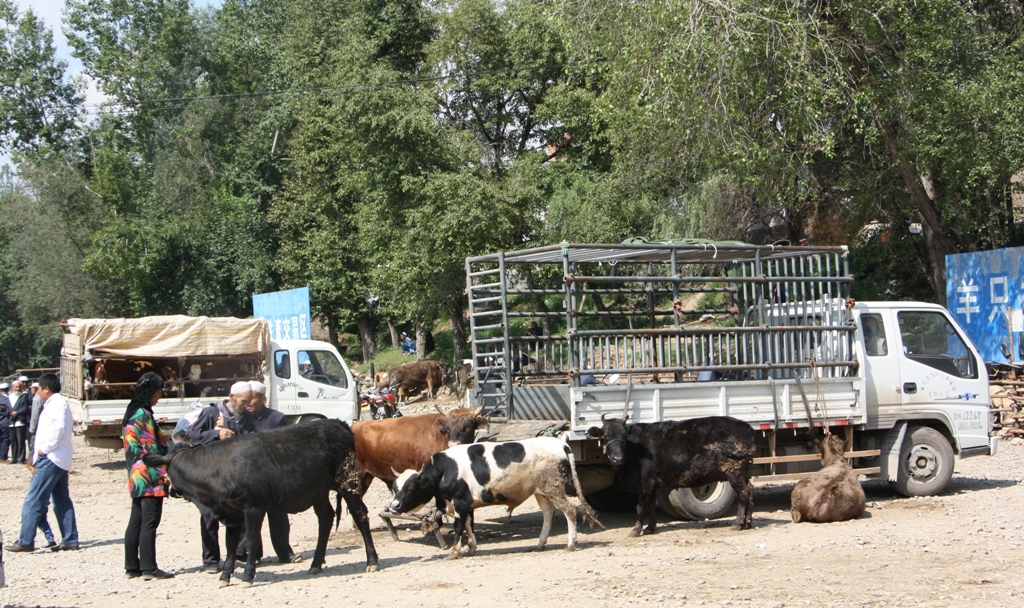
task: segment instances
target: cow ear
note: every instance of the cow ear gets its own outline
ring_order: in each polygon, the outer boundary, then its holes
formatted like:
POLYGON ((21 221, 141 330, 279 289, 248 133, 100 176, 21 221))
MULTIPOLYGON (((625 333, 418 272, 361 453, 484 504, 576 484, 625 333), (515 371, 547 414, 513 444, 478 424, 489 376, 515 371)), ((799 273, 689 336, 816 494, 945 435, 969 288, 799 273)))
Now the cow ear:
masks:
POLYGON ((627 425, 627 440, 637 442, 641 438, 641 432, 639 426, 635 424, 627 425))
POLYGON ((603 434, 603 428, 594 426, 596 427, 590 427, 586 432, 587 437, 594 439, 599 439, 603 434))
POLYGON ((442 434, 447 435, 450 431, 450 429, 446 418, 439 418, 434 421, 442 434))

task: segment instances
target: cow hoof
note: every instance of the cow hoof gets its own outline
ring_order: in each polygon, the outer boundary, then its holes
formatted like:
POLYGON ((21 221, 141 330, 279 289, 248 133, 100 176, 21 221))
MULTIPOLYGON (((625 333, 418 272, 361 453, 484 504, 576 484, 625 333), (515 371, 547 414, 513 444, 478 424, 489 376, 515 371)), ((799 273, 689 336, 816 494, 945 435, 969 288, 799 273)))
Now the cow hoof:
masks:
POLYGON ((218 588, 224 588, 228 586, 229 585, 229 581, 223 580, 219 580, 218 583, 218 588))
POLYGON ((649 527, 644 530, 643 534, 646 535, 651 535, 656 534, 656 529, 652 527, 649 527))
POLYGON ((316 575, 321 573, 321 568, 319 567, 311 567, 308 572, 308 574, 312 575, 316 575))
POLYGON ((454 560, 459 558, 459 554, 460 553, 454 552, 443 558, 446 560, 454 560))
POLYGON ((471 557, 475 556, 477 551, 476 548, 477 547, 473 547, 468 550, 467 555, 471 557))
POLYGON ((534 551, 538 552, 542 552, 545 550, 546 546, 544 545, 537 545, 539 546, 535 547, 534 551))
POLYGON ((641 536, 641 530, 639 529, 632 529, 629 534, 628 537, 633 538, 641 536))
POLYGON ((569 552, 575 551, 576 547, 575 545, 567 545, 565 549, 568 553, 569 552))
POLYGON ((379 565, 377 564, 368 564, 366 568, 367 573, 371 572, 375 572, 379 570, 379 565))
POLYGON ((246 581, 242 580, 244 581, 240 581, 240 586, 247 589, 252 587, 253 583, 252 581, 246 581))

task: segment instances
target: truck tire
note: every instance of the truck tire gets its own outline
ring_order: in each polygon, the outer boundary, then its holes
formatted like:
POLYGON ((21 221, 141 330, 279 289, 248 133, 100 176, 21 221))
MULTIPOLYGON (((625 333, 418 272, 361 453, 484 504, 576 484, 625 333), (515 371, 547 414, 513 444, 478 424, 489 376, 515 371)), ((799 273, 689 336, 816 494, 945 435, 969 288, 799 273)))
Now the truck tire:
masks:
POLYGON ((694 488, 663 489, 659 491, 658 504, 662 510, 672 517, 689 520, 700 520, 716 519, 732 514, 736 501, 736 493, 727 482, 717 482, 694 488))
POLYGON ((931 496, 939 493, 946 487, 952 475, 954 466, 954 453, 947 439, 939 432, 929 427, 910 427, 901 447, 896 481, 890 484, 896 491, 906 496, 931 496))

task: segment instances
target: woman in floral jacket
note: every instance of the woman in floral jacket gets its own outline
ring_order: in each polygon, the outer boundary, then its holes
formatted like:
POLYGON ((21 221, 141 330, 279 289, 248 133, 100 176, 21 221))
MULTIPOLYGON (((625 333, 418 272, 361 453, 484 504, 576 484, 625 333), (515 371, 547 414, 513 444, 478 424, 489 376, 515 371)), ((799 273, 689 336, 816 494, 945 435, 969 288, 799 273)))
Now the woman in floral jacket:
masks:
POLYGON ((141 459, 148 453, 166 455, 168 448, 154 419, 152 408, 163 395, 164 381, 157 373, 147 372, 138 380, 123 419, 125 425, 123 438, 128 475, 128 489, 132 499, 132 509, 124 540, 126 577, 133 578, 142 576, 144 580, 173 578, 173 574, 162 571, 157 566, 155 554, 156 531, 161 519, 163 501, 167 494, 166 467, 148 467, 141 459))

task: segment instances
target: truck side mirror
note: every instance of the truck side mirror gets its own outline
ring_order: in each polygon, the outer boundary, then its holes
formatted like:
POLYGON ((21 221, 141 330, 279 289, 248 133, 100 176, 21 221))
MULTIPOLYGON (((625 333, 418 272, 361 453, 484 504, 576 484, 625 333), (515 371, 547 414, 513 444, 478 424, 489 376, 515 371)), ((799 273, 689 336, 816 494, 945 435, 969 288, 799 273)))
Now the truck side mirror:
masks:
POLYGON ((1005 343, 1000 342, 999 347, 1002 354, 1008 361, 1012 360, 1011 352, 1005 343))
POLYGON ((1022 332, 1018 339, 1018 353, 1020 358, 1024 361, 1024 332, 1022 332))

